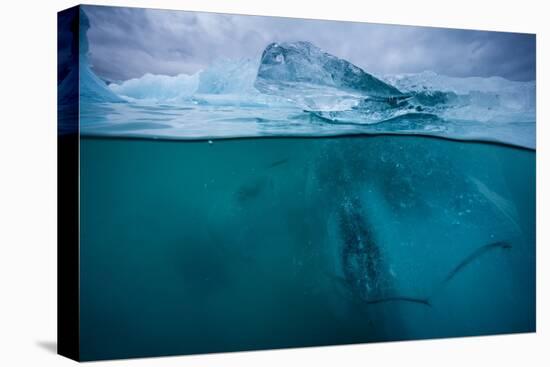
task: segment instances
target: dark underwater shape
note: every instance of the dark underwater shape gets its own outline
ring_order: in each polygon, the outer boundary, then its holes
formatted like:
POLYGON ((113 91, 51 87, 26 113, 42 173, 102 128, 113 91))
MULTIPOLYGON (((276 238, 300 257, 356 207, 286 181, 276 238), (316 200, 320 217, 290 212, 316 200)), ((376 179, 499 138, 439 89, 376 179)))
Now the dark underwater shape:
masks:
POLYGON ((274 168, 283 165, 287 164, 289 162, 289 158, 285 158, 273 162, 268 165, 269 168, 274 168))
POLYGON ((512 245, 505 241, 499 241, 497 242, 493 242, 479 248, 462 260, 447 276, 442 283, 442 285, 450 281, 461 271, 467 266, 475 260, 487 252, 498 249, 507 250, 511 249, 512 245))
POLYGON ((380 249, 376 239, 374 229, 369 222, 369 218, 362 214, 363 210, 359 201, 351 199, 346 199, 342 206, 339 229, 340 228, 342 239, 342 265, 345 278, 350 285, 359 296, 366 300, 379 297, 385 291, 388 286, 384 282, 388 279, 381 274, 384 272, 384 265, 380 249))
POLYGON ((362 136, 358 137, 245 139, 205 141, 162 141, 127 139, 81 138, 81 254, 80 302, 81 350, 83 360, 311 346, 535 331, 535 152, 492 144, 455 142, 441 139, 405 136, 362 136), (499 202, 487 198, 486 188, 513 206, 517 216, 501 211, 499 202), (429 309, 422 301, 453 271, 456 275, 429 302, 429 309), (496 243, 492 236, 506 240, 514 249, 504 256, 496 256, 501 245, 479 245, 496 243), (268 165, 287 159, 291 164, 268 165), (472 178, 486 186, 474 185, 472 178))
POLYGON ((393 297, 388 297, 366 301, 366 304, 370 304, 371 305, 390 302, 403 302, 414 303, 431 307, 431 303, 430 303, 429 299, 416 298, 412 297, 402 296, 391 296, 393 297))

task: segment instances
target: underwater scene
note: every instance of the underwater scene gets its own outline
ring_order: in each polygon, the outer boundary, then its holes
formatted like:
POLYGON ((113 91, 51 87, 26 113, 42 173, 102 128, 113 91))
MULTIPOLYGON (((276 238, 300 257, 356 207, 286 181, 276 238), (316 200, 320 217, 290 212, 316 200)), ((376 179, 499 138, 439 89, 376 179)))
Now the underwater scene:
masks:
POLYGON ((58 136, 77 136, 79 144, 80 252, 80 352, 83 360, 107 359, 532 332, 536 330, 536 123, 535 35, 524 34, 129 8, 82 6, 59 13, 58 136))

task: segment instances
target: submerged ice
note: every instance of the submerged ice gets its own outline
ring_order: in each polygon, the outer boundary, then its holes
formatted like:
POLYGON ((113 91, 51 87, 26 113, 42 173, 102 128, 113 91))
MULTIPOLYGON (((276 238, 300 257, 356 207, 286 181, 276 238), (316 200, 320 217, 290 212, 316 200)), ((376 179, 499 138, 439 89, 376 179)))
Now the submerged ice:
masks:
POLYGON ((181 139, 257 136, 319 136, 349 134, 369 134, 388 133, 433 135, 456 139, 496 141, 531 148, 535 148, 535 82, 514 82, 499 77, 485 78, 454 78, 430 72, 376 77, 350 62, 328 53, 309 42, 302 41, 268 44, 259 59, 218 60, 205 69, 191 75, 183 74, 172 76, 147 74, 142 77, 108 85, 94 74, 88 58, 86 31, 89 26, 85 14, 81 25, 80 70, 81 132, 92 135, 116 135, 181 139))

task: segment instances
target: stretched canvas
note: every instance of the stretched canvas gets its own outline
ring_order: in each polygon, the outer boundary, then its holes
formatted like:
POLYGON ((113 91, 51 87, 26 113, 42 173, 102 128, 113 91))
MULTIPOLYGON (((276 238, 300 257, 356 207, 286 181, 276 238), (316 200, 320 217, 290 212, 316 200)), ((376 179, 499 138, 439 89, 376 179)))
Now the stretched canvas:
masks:
POLYGON ((531 332, 535 332, 535 88, 535 35, 527 34, 319 20, 81 5, 58 13, 59 322, 58 353, 82 361, 110 359, 531 332))

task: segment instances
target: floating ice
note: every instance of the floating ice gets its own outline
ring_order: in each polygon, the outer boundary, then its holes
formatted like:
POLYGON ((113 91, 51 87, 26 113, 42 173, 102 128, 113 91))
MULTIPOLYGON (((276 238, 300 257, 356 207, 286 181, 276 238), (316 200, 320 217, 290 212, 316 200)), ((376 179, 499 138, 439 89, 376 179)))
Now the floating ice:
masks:
POLYGON ((274 82, 280 85, 284 83, 305 83, 352 91, 361 95, 381 97, 397 96, 402 94, 398 89, 383 82, 347 61, 327 53, 309 42, 300 41, 292 43, 273 43, 267 46, 262 55, 261 62, 256 80, 260 89, 264 80, 271 86, 274 82))
POLYGON ((114 93, 132 100, 143 100, 153 102, 161 102, 165 103, 172 102, 176 103, 181 102, 194 94, 198 88, 199 82, 199 74, 190 75, 182 74, 174 76, 146 74, 139 78, 130 79, 119 84, 113 83, 108 86, 114 93))
POLYGON ((535 121, 536 103, 536 81, 521 82, 508 80, 501 77, 491 77, 487 78, 477 77, 458 78, 441 75, 431 72, 421 72, 423 73, 386 76, 383 80, 397 87, 405 93, 412 95, 419 105, 443 118, 491 122, 512 122, 535 121))
POLYGON ((319 111, 337 111, 346 110, 357 107, 363 99, 369 99, 371 104, 382 104, 377 109, 388 107, 386 102, 390 98, 394 99, 404 96, 398 89, 378 79, 347 61, 327 53, 310 43, 301 41, 290 43, 273 43, 267 46, 263 53, 255 84, 256 88, 263 93, 281 96, 293 101, 305 109, 319 111))
MULTIPOLYGON (((246 59, 244 60, 219 60, 204 71, 199 71, 191 75, 181 74, 174 76, 146 74, 141 77, 128 80, 121 83, 113 83, 108 87, 115 93, 128 99, 152 102, 175 103, 187 100, 196 95, 254 95, 259 93, 253 86, 256 76, 258 65, 257 61, 246 59)), ((212 97, 213 102, 226 99, 226 103, 230 100, 235 101, 236 97, 226 98, 220 98, 212 97)), ((197 100, 204 100, 200 96, 197 100)))

